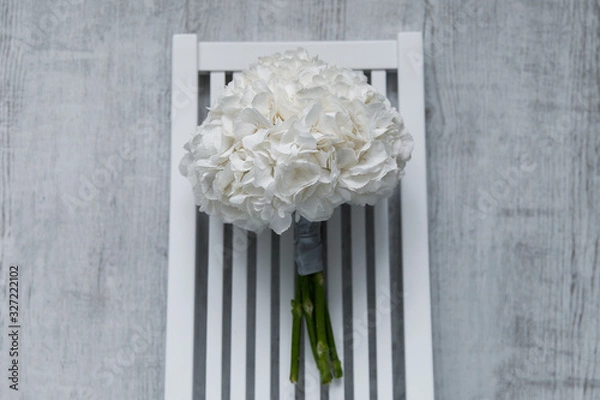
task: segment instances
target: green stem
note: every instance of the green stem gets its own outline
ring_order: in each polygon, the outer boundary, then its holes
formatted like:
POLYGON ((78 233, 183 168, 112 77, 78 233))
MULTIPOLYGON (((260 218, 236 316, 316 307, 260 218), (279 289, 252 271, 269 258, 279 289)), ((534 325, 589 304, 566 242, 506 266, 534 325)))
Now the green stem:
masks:
POLYGON ((295 288, 295 298, 291 301, 291 305, 293 318, 292 334, 291 355, 290 377, 289 378, 292 383, 298 382, 300 357, 301 337, 302 308, 300 286, 300 280, 297 276, 295 288))
POLYGON ((311 296, 311 289, 310 280, 307 276, 303 276, 297 275, 300 281, 302 300, 302 308, 304 313, 306 325, 312 352, 314 357, 317 361, 316 335, 316 331, 314 319, 314 305, 311 296))
POLYGON ((323 384, 327 384, 330 383, 332 379, 330 367, 329 350, 327 334, 327 328, 325 288, 325 278, 323 272, 319 272, 312 275, 312 279, 314 284, 315 298, 315 315, 317 342, 317 364, 321 373, 321 379, 323 384))
POLYGON ((337 353, 330 316, 329 311, 327 306, 326 309, 326 314, 327 336, 328 342, 330 347, 329 348, 330 357, 332 365, 333 373, 334 377, 340 379, 343 375, 342 365, 337 353))

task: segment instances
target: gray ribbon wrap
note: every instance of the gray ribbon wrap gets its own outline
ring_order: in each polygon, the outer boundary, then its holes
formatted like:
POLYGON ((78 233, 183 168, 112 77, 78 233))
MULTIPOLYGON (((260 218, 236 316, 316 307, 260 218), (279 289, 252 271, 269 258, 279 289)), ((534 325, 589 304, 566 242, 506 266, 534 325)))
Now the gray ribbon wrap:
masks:
POLYGON ((321 222, 312 222, 302 217, 294 223, 295 243, 294 257, 297 269, 299 275, 308 275, 319 272, 323 270, 321 227, 321 222))

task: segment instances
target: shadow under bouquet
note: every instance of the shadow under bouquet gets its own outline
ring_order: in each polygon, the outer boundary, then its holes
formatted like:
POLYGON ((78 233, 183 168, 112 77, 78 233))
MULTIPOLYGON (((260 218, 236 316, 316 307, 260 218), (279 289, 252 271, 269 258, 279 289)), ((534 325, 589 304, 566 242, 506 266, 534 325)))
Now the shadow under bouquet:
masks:
POLYGON ((328 220, 339 205, 346 203, 358 205, 375 204, 379 199, 390 196, 404 173, 405 164, 411 157, 413 141, 397 111, 386 98, 369 85, 363 73, 327 64, 301 49, 261 58, 246 70, 235 74, 211 108, 207 116, 185 147, 187 151, 180 165, 180 171, 192 184, 196 202, 202 212, 219 217, 224 221, 257 233, 268 227, 279 234, 294 226, 296 283, 291 306, 293 317, 290 381, 297 382, 300 357, 300 333, 303 321, 306 325, 313 355, 323 384, 342 376, 342 364, 337 355, 326 299, 322 257, 321 222, 328 220))

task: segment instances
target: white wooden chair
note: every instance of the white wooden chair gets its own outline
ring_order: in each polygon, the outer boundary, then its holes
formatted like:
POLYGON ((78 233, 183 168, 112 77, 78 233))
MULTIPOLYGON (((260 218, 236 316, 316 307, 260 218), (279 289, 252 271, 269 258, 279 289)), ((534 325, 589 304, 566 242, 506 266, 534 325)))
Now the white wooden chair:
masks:
POLYGON ((397 41, 234 43, 198 42, 196 35, 174 35, 173 44, 172 83, 172 136, 165 400, 218 399, 293 399, 295 390, 302 390, 305 399, 319 399, 322 395, 331 399, 391 399, 405 396, 409 400, 430 400, 434 399, 428 246, 422 35, 417 32, 399 33, 397 41), (401 184, 401 229, 389 220, 388 199, 370 209, 349 206, 337 211, 326 226, 328 296, 337 345, 346 376, 321 390, 309 346, 305 345, 304 380, 296 387, 288 381, 291 331, 290 300, 293 296, 293 234, 291 230, 278 237, 270 231, 255 237, 197 212, 190 185, 178 170, 183 146, 199 122, 199 78, 209 73, 211 102, 225 84, 226 73, 244 69, 260 56, 301 46, 328 62, 350 68, 370 71, 371 83, 385 95, 387 71, 397 71, 399 108, 415 141, 415 150, 401 184), (392 346, 403 338, 404 382, 396 382, 398 374, 393 372, 393 358, 403 346, 392 346), (390 265, 390 250, 401 248, 401 265, 390 265), (391 286, 390 273, 399 275, 404 289, 391 286), (403 324, 403 335, 392 337, 392 323, 403 324), (402 307, 403 322, 393 321, 397 307, 402 307), (390 244, 390 229, 400 232, 390 244))

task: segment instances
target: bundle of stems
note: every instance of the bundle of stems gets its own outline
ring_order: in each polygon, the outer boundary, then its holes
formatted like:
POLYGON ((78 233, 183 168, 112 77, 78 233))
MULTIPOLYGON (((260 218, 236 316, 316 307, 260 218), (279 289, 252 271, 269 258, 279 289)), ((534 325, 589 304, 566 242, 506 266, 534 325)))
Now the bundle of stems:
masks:
POLYGON ((290 381, 295 384, 298 380, 300 356, 302 321, 305 321, 313 356, 320 374, 321 382, 324 386, 332 381, 332 377, 341 378, 343 374, 341 362, 338 358, 325 293, 325 279, 323 271, 308 275, 296 275, 295 296, 291 303, 293 319, 291 355, 290 381))

